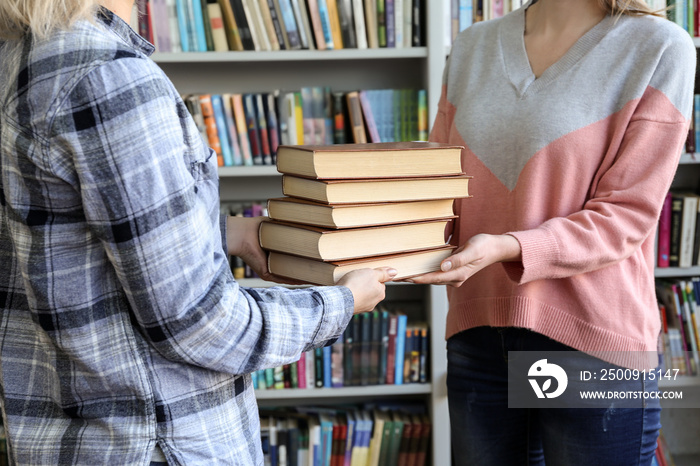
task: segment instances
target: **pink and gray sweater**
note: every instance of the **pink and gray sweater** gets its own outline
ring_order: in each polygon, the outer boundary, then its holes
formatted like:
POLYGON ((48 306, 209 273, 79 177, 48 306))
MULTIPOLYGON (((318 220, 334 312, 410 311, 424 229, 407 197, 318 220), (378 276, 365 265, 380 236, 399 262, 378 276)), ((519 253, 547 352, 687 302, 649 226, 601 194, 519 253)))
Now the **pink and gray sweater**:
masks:
POLYGON ((654 246, 656 225, 665 194, 670 187, 688 132, 697 54, 689 34, 669 21, 652 17, 607 17, 585 34, 563 57, 536 79, 530 68, 523 41, 525 7, 502 18, 473 25, 458 36, 446 66, 438 112, 430 140, 463 145, 463 170, 474 177, 469 187, 474 197, 455 203, 459 217, 451 241, 460 245, 477 233, 512 234, 522 246, 522 262, 488 266, 457 289, 448 289, 450 301, 446 337, 470 328, 484 325, 526 327, 584 352, 619 352, 656 351, 660 322, 654 287, 654 246))

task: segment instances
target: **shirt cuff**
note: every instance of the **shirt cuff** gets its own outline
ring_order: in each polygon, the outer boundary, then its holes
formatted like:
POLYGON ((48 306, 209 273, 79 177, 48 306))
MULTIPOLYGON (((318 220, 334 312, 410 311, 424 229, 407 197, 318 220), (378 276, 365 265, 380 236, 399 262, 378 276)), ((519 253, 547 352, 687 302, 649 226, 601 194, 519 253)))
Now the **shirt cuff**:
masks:
POLYGON ((331 286, 329 287, 317 287, 313 289, 319 294, 323 304, 323 315, 317 331, 312 340, 312 347, 316 348, 326 345, 329 340, 336 339, 340 337, 349 323, 354 313, 354 298, 350 289, 344 286, 331 286))

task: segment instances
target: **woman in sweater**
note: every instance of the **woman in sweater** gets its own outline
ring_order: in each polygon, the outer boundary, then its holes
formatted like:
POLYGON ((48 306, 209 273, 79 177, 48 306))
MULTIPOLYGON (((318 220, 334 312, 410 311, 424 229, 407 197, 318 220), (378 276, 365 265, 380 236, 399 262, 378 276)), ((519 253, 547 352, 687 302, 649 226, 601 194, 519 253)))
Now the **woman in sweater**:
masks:
MULTIPOLYGON (((443 90, 430 140, 463 145, 463 169, 472 176, 473 198, 456 202, 457 219, 450 240, 460 248, 442 263, 441 271, 414 278, 413 282, 447 284, 450 307, 447 319, 448 385, 454 452, 457 464, 564 464, 648 464, 653 456, 659 425, 659 400, 644 403, 643 408, 615 409, 614 402, 592 409, 508 409, 508 351, 573 351, 595 355, 603 367, 638 367, 639 356, 656 352, 660 324, 654 289, 654 239, 657 220, 687 136, 691 114, 696 52, 687 32, 650 11, 644 2, 636 0, 535 0, 500 19, 475 24, 457 36, 444 72, 443 90)), ((655 392, 655 382, 636 380, 614 389, 655 392)), ((570 388, 582 382, 569 380, 570 388)))

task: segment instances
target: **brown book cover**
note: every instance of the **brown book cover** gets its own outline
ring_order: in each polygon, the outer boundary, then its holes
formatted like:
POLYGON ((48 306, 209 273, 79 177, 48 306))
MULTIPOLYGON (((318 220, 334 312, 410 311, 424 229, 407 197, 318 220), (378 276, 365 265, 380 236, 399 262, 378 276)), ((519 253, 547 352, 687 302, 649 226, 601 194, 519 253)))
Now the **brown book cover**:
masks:
POLYGON ((418 424, 416 424, 412 416, 408 414, 403 414, 402 416, 404 420, 404 426, 399 446, 397 466, 407 466, 410 444, 413 439, 413 433, 416 427, 420 428, 418 424))
POLYGON ((440 220, 408 223, 395 225, 337 230, 323 229, 301 224, 293 224, 268 220, 261 223, 259 231, 259 242, 263 249, 327 261, 335 261, 391 254, 435 248, 445 245, 445 228, 449 220, 440 220))
MULTIPOLYGON (((374 268, 388 266, 397 269, 398 275, 393 280, 400 280, 439 270, 441 262, 451 254, 455 247, 446 245, 437 248, 404 253, 341 261, 333 261, 327 262, 271 251, 268 256, 268 267, 271 273, 278 276, 294 279, 306 283, 321 285, 334 285, 344 275, 350 271, 362 268, 374 268)), ((391 381, 386 383, 393 383, 393 374, 391 374, 391 381)))
POLYGON ((433 199, 460 198, 470 197, 468 188, 471 177, 466 175, 418 178, 364 179, 324 180, 305 178, 289 175, 282 175, 282 189, 284 195, 330 204, 352 204, 413 201, 433 199))
POLYGON ((271 219, 282 221, 300 223, 330 228, 350 228, 401 223, 415 221, 453 217, 453 199, 442 199, 406 202, 332 205, 295 198, 285 197, 269 199, 267 203, 268 214, 271 219))
POLYGON ((417 142, 389 142, 321 145, 282 145, 278 148, 277 169, 281 173, 310 178, 327 179, 370 178, 424 177, 454 175, 462 175, 461 156, 462 146, 431 142, 417 142))
POLYGON ((349 118, 354 143, 368 143, 364 120, 359 98, 359 93, 356 91, 351 91, 346 94, 349 118))
POLYGON ((429 416, 425 415, 422 419, 421 435, 419 444, 418 445, 418 449, 415 456, 415 463, 410 466, 426 466, 427 453, 429 449, 430 441, 432 430, 432 425, 429 416))
POLYGON ((240 51, 244 50, 239 30, 233 11, 230 0, 218 0, 221 9, 223 21, 227 39, 229 50, 236 51, 240 51))

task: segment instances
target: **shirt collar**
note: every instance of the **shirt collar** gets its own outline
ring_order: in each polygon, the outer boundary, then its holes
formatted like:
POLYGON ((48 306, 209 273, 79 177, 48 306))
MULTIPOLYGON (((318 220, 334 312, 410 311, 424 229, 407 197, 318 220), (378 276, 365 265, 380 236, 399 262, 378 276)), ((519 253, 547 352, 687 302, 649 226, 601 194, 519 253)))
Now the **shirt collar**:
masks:
POLYGON ((97 21, 102 24, 108 29, 113 32, 129 45, 145 54, 146 56, 150 56, 155 50, 155 46, 142 37, 132 29, 130 25, 117 15, 107 8, 100 6, 97 13, 97 21))

